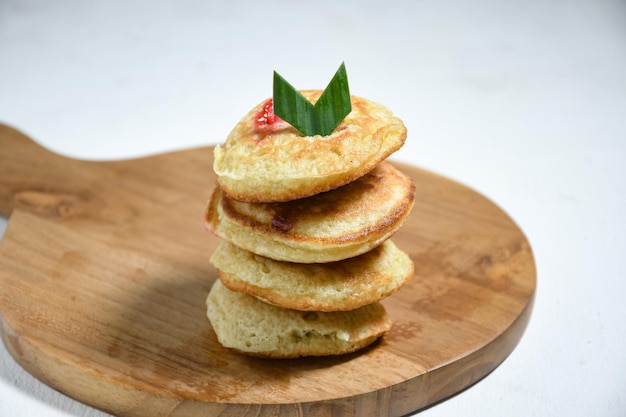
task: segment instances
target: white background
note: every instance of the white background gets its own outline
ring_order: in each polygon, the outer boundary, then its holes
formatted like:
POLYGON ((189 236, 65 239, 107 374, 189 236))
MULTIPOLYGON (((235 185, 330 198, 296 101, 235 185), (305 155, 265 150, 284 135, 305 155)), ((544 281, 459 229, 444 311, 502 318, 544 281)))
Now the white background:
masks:
MULTIPOLYGON (((270 95, 273 69, 299 88, 324 88, 341 61, 346 63, 352 93, 385 104, 404 120, 409 132, 406 146, 393 157, 439 173, 477 189, 505 209, 526 233, 534 251, 538 270, 538 291, 531 323, 517 348, 507 360, 484 380, 458 395, 419 414, 427 416, 626 416, 626 197, 626 2, 616 0, 526 1, 296 1, 72 1, 0 0, 0 122, 16 127, 50 149, 68 156, 90 159, 124 158, 222 142, 235 123, 253 106, 270 95)), ((61 395, 31 377, 0 347, 0 416, 102 416, 106 415, 61 395)))

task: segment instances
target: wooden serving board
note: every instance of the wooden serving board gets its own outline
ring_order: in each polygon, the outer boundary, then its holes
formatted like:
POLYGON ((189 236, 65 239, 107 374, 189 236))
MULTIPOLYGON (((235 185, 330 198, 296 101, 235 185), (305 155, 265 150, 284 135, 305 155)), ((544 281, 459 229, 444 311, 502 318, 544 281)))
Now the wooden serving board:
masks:
POLYGON ((212 170, 212 148, 208 147, 131 160, 98 162, 68 159, 47 151, 16 130, 0 124, 0 213, 11 218, 0 246, 0 328, 4 344, 16 361, 42 382, 86 404, 119 416, 402 416, 453 395, 484 377, 501 363, 519 342, 531 314, 537 276, 532 254, 524 234, 503 211, 483 196, 453 181, 412 166, 396 164, 415 179, 417 194, 415 209, 393 241, 413 258, 416 272, 410 284, 383 301, 395 325, 381 341, 360 352, 346 356, 289 360, 264 360, 244 356, 220 347, 205 314, 205 299, 217 273, 207 261, 218 240, 203 229, 203 211, 215 180, 212 170))

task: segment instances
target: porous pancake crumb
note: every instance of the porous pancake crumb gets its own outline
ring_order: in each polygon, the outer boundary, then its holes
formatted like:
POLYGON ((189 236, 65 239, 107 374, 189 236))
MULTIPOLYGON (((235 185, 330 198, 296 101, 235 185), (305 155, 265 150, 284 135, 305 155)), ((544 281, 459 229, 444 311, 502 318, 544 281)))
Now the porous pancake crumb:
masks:
POLYGON ((378 302, 347 312, 306 312, 275 307, 246 294, 229 290, 216 280, 207 298, 207 314, 219 341, 224 346, 254 356, 277 358, 294 358, 304 356, 320 356, 344 354, 358 350, 370 344, 391 328, 391 322, 383 306, 378 302))

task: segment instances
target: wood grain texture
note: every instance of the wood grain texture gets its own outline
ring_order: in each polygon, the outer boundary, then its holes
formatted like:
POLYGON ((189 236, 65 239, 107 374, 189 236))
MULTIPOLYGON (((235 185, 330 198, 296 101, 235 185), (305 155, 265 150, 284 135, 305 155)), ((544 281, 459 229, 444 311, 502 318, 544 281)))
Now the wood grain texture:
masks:
POLYGON ((283 416, 332 417, 355 416, 401 416, 447 398, 479 380, 498 366, 517 345, 530 318, 536 283, 536 273, 532 253, 524 234, 501 209, 476 192, 450 180, 412 166, 396 164, 414 179, 417 189, 416 206, 403 228, 393 238, 398 246, 409 253, 417 268, 411 283, 383 302, 395 324, 383 339, 364 351, 340 357, 275 360, 252 359, 220 347, 206 318, 204 300, 217 273, 207 261, 218 240, 203 229, 203 211, 215 179, 212 170, 212 149, 208 147, 125 161, 99 162, 72 160, 47 151, 16 130, 0 125, 0 213, 11 217, 0 247, 0 323, 3 342, 16 361, 41 381, 82 402, 119 416, 283 416))

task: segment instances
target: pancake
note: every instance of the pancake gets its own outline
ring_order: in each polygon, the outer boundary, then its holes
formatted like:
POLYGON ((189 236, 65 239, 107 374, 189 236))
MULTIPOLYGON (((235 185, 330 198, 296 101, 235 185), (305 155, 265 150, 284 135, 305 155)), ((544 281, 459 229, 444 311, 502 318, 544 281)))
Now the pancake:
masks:
MULTIPOLYGON (((290 125, 280 119, 269 129, 265 125, 261 130, 258 121, 268 100, 254 107, 234 128, 222 146, 218 145, 214 150, 214 170, 217 175, 220 188, 231 199, 250 202, 280 202, 303 198, 333 189, 349 183, 370 171, 404 144, 406 137, 406 129, 401 120, 396 117, 386 108, 363 98, 352 96, 352 111, 329 136, 304 136, 290 125)), ((301 91, 310 101, 315 102, 322 93, 318 90, 301 91)))
POLYGON ((413 264, 408 255, 396 247, 392 241, 388 240, 376 248, 360 256, 341 261, 322 264, 305 264, 276 261, 249 252, 222 240, 211 257, 211 263, 218 269, 220 279, 225 286, 232 290, 242 292, 283 308, 310 311, 348 311, 379 301, 401 288, 413 275, 413 264))
POLYGON ((337 261, 362 254, 374 248, 393 235, 404 222, 414 203, 415 186, 410 178, 387 162, 382 162, 370 172, 355 181, 340 188, 303 199, 280 203, 250 203, 233 200, 224 195, 220 187, 216 187, 207 207, 205 226, 219 237, 253 253, 277 260, 304 263, 320 263, 337 261))
POLYGON ((252 296, 229 290, 216 280, 207 298, 207 315, 219 341, 222 345, 252 356, 279 358, 294 358, 304 356, 323 356, 350 353, 369 345, 391 328, 391 322, 383 306, 378 302, 347 312, 305 312, 280 308, 263 302, 252 296))

